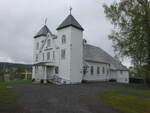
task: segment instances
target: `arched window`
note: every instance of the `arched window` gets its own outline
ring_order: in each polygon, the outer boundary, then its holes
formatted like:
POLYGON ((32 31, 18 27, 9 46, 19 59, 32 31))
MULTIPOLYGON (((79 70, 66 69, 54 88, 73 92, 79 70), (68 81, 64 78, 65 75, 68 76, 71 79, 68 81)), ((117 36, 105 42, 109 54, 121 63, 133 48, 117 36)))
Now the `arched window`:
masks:
POLYGON ((51 40, 49 38, 47 41, 47 47, 50 47, 51 45, 51 40))
POLYGON ((62 35, 62 44, 65 44, 66 42, 66 35, 62 35))

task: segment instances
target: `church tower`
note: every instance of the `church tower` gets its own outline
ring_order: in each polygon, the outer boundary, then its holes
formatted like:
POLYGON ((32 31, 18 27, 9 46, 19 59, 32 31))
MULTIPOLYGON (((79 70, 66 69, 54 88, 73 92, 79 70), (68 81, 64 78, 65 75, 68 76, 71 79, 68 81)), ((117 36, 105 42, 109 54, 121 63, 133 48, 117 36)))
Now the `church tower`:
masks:
POLYGON ((83 33, 84 29, 82 27, 73 16, 71 13, 71 9, 69 15, 60 25, 56 30, 57 30, 58 41, 60 52, 60 57, 59 74, 62 79, 67 80, 64 82, 69 83, 80 83, 82 81, 83 71, 82 73, 83 63, 83 33))

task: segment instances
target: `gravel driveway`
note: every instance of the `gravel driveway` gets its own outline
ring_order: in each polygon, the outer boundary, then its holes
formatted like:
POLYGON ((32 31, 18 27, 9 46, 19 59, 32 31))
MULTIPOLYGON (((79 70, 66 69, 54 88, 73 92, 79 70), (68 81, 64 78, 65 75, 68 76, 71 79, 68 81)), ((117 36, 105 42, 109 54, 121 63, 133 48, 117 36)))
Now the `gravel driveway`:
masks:
POLYGON ((120 84, 114 83, 91 83, 91 84, 71 85, 51 85, 31 84, 22 84, 14 85, 18 90, 19 91, 19 95, 17 98, 17 112, 15 113, 118 113, 115 110, 103 104, 102 101, 98 101, 97 97, 102 93, 107 90, 118 89, 126 88, 127 86, 128 88, 131 86, 127 85, 120 84))

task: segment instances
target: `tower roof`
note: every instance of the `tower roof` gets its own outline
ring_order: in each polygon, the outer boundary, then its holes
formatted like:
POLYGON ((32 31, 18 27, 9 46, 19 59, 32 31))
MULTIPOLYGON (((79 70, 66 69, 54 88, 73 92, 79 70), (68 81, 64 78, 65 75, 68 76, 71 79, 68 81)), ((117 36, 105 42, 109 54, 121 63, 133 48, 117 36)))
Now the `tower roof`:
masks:
POLYGON ((34 37, 35 38, 42 36, 47 36, 48 33, 52 33, 51 32, 47 26, 45 24, 34 37))
POLYGON ((58 30, 71 26, 83 31, 84 29, 82 27, 72 15, 71 13, 59 26, 56 30, 58 30))

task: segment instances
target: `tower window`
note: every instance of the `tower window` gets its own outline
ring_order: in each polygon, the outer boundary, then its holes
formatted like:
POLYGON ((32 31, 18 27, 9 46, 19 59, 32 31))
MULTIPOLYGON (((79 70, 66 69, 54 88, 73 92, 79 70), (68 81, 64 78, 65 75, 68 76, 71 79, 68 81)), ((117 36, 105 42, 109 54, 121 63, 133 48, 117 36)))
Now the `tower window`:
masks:
POLYGON ((47 52, 47 60, 50 60, 50 52, 47 52))
POLYGON ((51 40, 49 38, 47 41, 47 47, 50 47, 51 45, 51 40))
POLYGON ((65 44, 66 42, 66 35, 63 35, 62 38, 62 44, 65 44))
POLYGON ((61 52, 61 59, 65 59, 66 52, 65 49, 62 49, 61 52))
POLYGON ((92 65, 91 67, 91 75, 93 75, 94 71, 94 67, 92 65))

